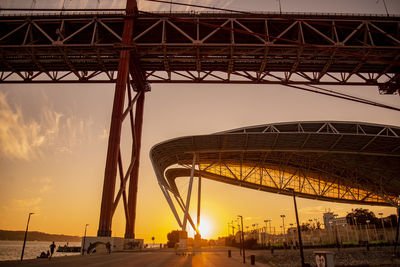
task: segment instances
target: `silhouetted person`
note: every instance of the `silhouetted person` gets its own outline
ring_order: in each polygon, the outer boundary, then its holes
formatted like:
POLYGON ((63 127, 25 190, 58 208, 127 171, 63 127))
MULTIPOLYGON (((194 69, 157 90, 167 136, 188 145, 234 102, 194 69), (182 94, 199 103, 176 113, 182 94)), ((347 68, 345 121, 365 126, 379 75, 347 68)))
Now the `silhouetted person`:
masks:
POLYGON ((49 245, 50 249, 50 255, 49 259, 53 256, 56 245, 55 246, 54 240, 50 246, 49 245))
POLYGON ((107 251, 109 255, 111 252, 111 246, 110 242, 107 242, 106 245, 107 251))
POLYGON ((49 250, 47 250, 46 257, 47 258, 49 258, 50 254, 49 250))

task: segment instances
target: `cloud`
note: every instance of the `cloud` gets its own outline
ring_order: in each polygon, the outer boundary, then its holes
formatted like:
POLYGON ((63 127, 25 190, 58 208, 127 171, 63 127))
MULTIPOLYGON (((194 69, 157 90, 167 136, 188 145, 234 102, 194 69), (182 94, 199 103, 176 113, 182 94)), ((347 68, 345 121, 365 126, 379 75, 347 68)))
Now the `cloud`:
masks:
MULTIPOLYGON (((164 3, 158 3, 144 0, 140 0, 138 3, 139 10, 158 11, 169 11, 171 7, 173 12, 180 11, 188 12, 192 10, 203 11, 210 11, 209 9, 192 7, 191 6, 177 5, 172 4, 172 7, 170 4, 164 3)), ((225 8, 232 4, 233 0, 225 1, 206 0, 202 1, 192 0, 187 0, 183 1, 175 0, 176 3, 199 5, 213 7, 225 8)))
POLYGON ((39 191, 41 194, 44 193, 51 191, 52 187, 53 179, 52 179, 49 177, 42 177, 38 178, 32 178, 32 182, 37 185, 37 188, 39 188, 39 191))
MULTIPOLYGON (((24 119, 21 107, 17 107, 14 109, 7 103, 6 94, 0 92, 0 155, 7 158, 15 158, 27 160, 36 155, 35 150, 45 142, 46 136, 50 135, 56 130, 51 127, 47 133, 42 131, 42 126, 36 121, 26 122, 24 119)), ((45 114, 47 118, 53 120, 54 123, 57 124, 61 115, 56 113, 51 114, 45 114)), ((54 125, 55 129, 57 125, 54 125)))
MULTIPOLYGON (((35 0, 21 0, 17 1, 5 0, 0 0, 0 6, 4 7, 13 8, 63 8, 61 7, 68 8, 84 9, 87 8, 100 8, 105 9, 109 8, 116 9, 123 9, 126 5, 126 1, 116 0, 55 0, 51 1, 35 0)), ((202 1, 190 0, 181 1, 177 0, 174 0, 174 2, 178 2, 192 4, 197 4, 206 6, 215 7, 225 8, 229 6, 233 3, 233 0, 224 1, 220 0, 206 0, 202 1)), ((163 11, 169 11, 169 5, 160 3, 152 2, 144 0, 139 0, 138 5, 140 10, 163 11)), ((172 5, 172 11, 178 11, 205 10, 205 9, 175 5, 172 5)))
POLYGON ((82 119, 76 114, 71 113, 71 114, 63 116, 63 117, 59 126, 59 130, 62 135, 57 135, 58 139, 56 144, 58 152, 71 152, 77 146, 84 144, 88 144, 92 142, 92 137, 93 133, 92 129, 94 124, 93 118, 82 119))
MULTIPOLYGON (((29 110, 24 110, 22 106, 12 106, 7 102, 7 94, 0 92, 0 158, 29 160, 37 158, 41 156, 46 152, 46 154, 53 153, 70 153, 76 147, 82 144, 90 144, 92 140, 94 121, 91 117, 87 118, 80 118, 73 110, 62 113, 57 111, 45 95, 41 98, 43 103, 37 105, 41 108, 38 112, 28 114, 29 110), (23 115, 25 114, 29 115, 29 119, 23 115)), ((97 133, 96 136, 104 133, 97 133)))
POLYGON ((34 198, 16 199, 12 199, 11 204, 12 208, 18 210, 30 210, 28 211, 37 213, 39 212, 41 208, 42 199, 41 197, 38 197, 34 198))

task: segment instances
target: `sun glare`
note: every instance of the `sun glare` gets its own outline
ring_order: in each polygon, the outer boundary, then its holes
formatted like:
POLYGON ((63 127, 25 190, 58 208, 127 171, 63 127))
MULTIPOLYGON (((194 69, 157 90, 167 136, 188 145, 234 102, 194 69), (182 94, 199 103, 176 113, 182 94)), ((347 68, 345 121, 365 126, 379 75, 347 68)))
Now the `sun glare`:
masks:
POLYGON ((209 219, 205 218, 202 217, 200 220, 199 231, 201 235, 202 238, 207 239, 211 238, 212 233, 213 229, 213 227, 209 219))

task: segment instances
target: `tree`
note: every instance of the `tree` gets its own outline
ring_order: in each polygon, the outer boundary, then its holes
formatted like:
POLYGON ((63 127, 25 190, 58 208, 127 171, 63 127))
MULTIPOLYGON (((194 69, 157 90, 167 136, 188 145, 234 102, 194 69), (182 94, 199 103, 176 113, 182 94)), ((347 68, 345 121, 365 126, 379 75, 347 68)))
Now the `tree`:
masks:
POLYGON ((168 240, 167 245, 170 249, 171 248, 175 247, 175 244, 179 242, 179 232, 181 231, 177 230, 173 230, 173 231, 167 234, 167 238, 168 240))
POLYGON ((346 215, 346 219, 348 224, 353 225, 357 224, 358 225, 367 225, 367 220, 369 220, 369 224, 371 225, 376 224, 374 225, 379 225, 379 220, 372 211, 370 211, 367 209, 357 208, 359 209, 355 209, 351 212, 346 215))
POLYGON ((391 214, 393 215, 390 215, 384 219, 384 223, 386 229, 387 226, 388 228, 392 226, 395 227, 397 226, 397 216, 395 214, 391 214))
POLYGON ((300 229, 302 232, 311 230, 312 228, 312 226, 308 223, 303 223, 300 227, 300 229))

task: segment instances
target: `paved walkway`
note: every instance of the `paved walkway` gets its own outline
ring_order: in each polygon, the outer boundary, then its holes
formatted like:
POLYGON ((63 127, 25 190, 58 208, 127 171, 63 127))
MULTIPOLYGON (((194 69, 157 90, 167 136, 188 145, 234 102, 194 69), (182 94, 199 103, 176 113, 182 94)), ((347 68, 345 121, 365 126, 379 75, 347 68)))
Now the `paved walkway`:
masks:
MULTIPOLYGON (((31 267, 48 266, 58 266, 62 267, 73 266, 86 266, 90 267, 105 266, 121 267, 130 266, 136 266, 155 267, 159 266, 176 267, 200 267, 225 266, 229 267, 250 266, 250 258, 246 258, 246 264, 243 264, 243 259, 240 255, 238 249, 233 249, 231 258, 228 257, 227 249, 205 249, 200 252, 189 253, 185 256, 181 256, 175 255, 175 252, 170 250, 138 252, 117 252, 109 254, 77 256, 56 257, 50 260, 46 259, 39 259, 19 261, 0 262, 0 267, 17 266, 27 266, 31 267)), ((267 267, 267 264, 256 263, 256 266, 260 266, 267 267)))

